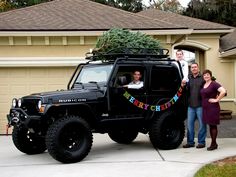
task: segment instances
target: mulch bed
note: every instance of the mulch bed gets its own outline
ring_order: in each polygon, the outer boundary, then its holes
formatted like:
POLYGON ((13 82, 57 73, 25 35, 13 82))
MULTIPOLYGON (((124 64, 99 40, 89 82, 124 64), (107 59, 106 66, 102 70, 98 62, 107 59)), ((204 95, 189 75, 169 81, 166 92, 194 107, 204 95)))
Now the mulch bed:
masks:
POLYGON ((224 159, 219 160, 212 163, 214 165, 220 166, 224 166, 226 164, 236 164, 236 156, 231 156, 233 157, 228 157, 224 159))

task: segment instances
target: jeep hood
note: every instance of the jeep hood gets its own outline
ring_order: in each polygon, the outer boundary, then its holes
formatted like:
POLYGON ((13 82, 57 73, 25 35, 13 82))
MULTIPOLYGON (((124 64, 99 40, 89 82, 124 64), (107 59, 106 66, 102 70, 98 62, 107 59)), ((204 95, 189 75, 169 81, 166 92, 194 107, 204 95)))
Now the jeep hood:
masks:
POLYGON ((92 100, 98 99, 97 98, 102 96, 103 94, 101 91, 97 90, 88 90, 84 89, 76 90, 72 89, 74 90, 65 90, 48 92, 36 93, 30 95, 22 98, 25 99, 41 99, 43 103, 71 103, 82 102, 92 100))

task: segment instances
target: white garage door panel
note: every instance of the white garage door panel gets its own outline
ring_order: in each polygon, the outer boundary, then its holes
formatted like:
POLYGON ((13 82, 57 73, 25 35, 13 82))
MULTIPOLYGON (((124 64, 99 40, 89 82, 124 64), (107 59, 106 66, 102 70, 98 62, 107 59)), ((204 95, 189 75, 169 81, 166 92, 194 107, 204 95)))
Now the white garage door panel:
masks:
POLYGON ((67 84, 73 72, 74 67, 61 67, 55 68, 43 67, 41 68, 0 68, 0 134, 4 134, 5 132, 7 122, 6 119, 6 115, 9 111, 11 104, 12 98, 19 98, 23 96, 28 95, 32 93, 35 93, 47 91, 53 91, 59 89, 66 89, 67 84))

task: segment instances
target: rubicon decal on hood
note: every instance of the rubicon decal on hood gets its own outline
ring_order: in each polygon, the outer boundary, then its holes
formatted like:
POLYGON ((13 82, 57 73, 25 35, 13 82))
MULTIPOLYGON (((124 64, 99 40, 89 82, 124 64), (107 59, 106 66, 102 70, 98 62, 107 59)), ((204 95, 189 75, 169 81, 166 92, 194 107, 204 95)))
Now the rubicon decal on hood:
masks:
POLYGON ((87 101, 87 99, 83 98, 79 98, 77 99, 61 99, 57 101, 60 103, 70 103, 83 102, 87 101))

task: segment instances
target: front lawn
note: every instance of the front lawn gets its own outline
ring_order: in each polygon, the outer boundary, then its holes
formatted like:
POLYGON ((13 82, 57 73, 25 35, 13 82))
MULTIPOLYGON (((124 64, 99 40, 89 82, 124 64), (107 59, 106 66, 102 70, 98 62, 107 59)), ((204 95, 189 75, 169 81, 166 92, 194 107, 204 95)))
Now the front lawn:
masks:
POLYGON ((203 167, 196 173, 194 177, 236 177, 236 156, 232 157, 229 157, 225 159, 214 162, 203 167))

